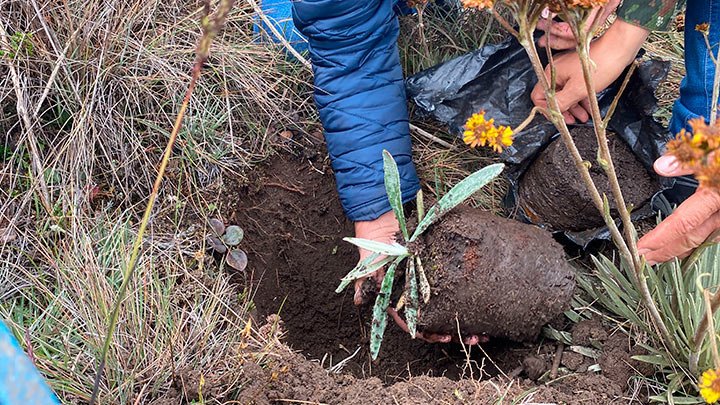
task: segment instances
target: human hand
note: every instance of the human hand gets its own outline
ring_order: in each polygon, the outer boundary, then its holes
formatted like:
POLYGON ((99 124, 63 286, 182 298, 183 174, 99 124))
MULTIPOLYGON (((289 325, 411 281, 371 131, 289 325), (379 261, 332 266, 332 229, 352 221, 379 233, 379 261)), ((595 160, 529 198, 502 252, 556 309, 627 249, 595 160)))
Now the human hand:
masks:
MULTIPOLYGON (((717 190, 701 187, 684 202, 668 217, 653 230, 638 241, 638 253, 645 256, 647 263, 652 265, 669 260, 675 257, 684 258, 690 255, 694 249, 701 245, 715 230, 720 229, 720 194, 717 190)), ((671 155, 664 155, 656 161, 654 167, 657 173, 666 177, 673 177, 686 175, 694 173, 692 169, 683 169, 677 159, 671 155)))
MULTIPOLYGON (((357 238, 366 239, 387 244, 392 244, 395 240, 395 236, 399 230, 399 225, 393 211, 389 211, 374 220, 355 222, 355 235, 357 238)), ((362 287, 365 281, 368 277, 372 277, 379 292, 385 273, 385 269, 381 269, 369 276, 355 281, 354 289, 355 287, 354 301, 355 305, 362 305, 367 302, 367 298, 362 287)), ((373 252, 359 248, 360 258, 359 263, 371 256, 373 252)), ((383 260, 384 256, 379 256, 377 261, 383 260)))
MULTIPOLYGON (((554 21, 555 14, 546 10, 542 18, 538 21, 537 28, 546 32, 539 40, 538 43, 540 47, 546 47, 548 42, 552 49, 561 50, 565 50, 575 48, 576 42, 573 32, 568 23, 564 22, 554 21)), ((600 25, 605 22, 612 12, 616 9, 621 0, 611 0, 603 7, 595 7, 588 19, 587 28, 590 29, 596 19, 599 18, 600 25)))
MULTIPOLYGON (((619 77, 627 66, 632 62, 643 43, 649 33, 645 28, 634 25, 618 19, 602 37, 592 43, 590 49, 590 59, 595 63, 596 69, 592 74, 596 92, 603 90, 619 77)), ((575 51, 569 51, 554 58, 554 64, 556 71, 556 93, 555 97, 566 123, 572 124, 578 121, 585 122, 590 118, 590 108, 587 91, 579 56, 575 51)), ((531 98, 536 106, 547 108, 548 104, 542 86, 538 82, 531 94, 531 98)), ((546 77, 550 80, 551 75, 550 66, 545 69, 546 77)))
MULTIPOLYGON (((423 332, 417 331, 415 337, 416 338, 431 343, 447 343, 452 341, 459 342, 458 336, 453 336, 446 334, 441 334, 429 332, 423 332)), ((470 335, 463 338, 463 343, 470 345, 473 345, 481 343, 485 343, 489 341, 489 337, 485 335, 470 335)), ((407 333, 410 333, 407 324, 393 308, 389 308, 388 312, 397 324, 407 333)))

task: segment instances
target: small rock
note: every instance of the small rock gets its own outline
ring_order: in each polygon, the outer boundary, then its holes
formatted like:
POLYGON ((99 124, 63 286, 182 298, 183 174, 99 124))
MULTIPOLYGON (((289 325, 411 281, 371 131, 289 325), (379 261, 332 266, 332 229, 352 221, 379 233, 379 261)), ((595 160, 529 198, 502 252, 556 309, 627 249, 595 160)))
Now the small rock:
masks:
POLYGON ((539 379, 548 369, 548 363, 542 358, 538 356, 534 355, 529 355, 523 359, 523 367, 525 372, 530 379, 535 380, 539 379))

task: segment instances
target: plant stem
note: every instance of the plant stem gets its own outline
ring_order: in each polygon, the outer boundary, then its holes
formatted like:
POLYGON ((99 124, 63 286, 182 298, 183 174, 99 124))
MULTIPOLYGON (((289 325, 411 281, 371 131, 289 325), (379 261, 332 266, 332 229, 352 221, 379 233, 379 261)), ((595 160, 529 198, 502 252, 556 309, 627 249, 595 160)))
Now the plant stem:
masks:
MULTIPOLYGON (((636 235, 629 211, 625 203, 609 149, 605 125, 600 112, 589 56, 589 40, 584 27, 585 21, 580 24, 571 24, 575 35, 578 40, 577 51, 581 64, 587 92, 599 150, 599 162, 608 177, 610 187, 622 222, 625 239, 620 238, 616 243, 617 247, 629 250, 624 255, 632 268, 645 305, 648 309, 651 317, 670 350, 675 353, 675 345, 649 290, 644 274, 645 264, 640 258, 637 249, 636 235)), ((606 221, 609 226, 617 227, 612 219, 607 217, 606 221)))
POLYGON ((424 54, 426 60, 428 64, 431 64, 432 62, 425 32, 425 28, 423 16, 427 3, 421 1, 417 6, 418 27, 420 32, 421 40, 423 46, 424 54))
POLYGON ((707 332, 711 334, 711 346, 714 363, 716 369, 720 369, 720 355, 718 354, 717 339, 715 336, 715 330, 713 316, 714 314, 711 309, 711 304, 708 289, 704 289, 703 294, 706 308, 707 332))
MULTIPOLYGON (((598 190, 590 174, 589 169, 579 152, 576 145, 562 116, 559 105, 555 97, 555 90, 550 85, 546 76, 536 48, 533 41, 533 31, 527 32, 521 28, 523 37, 519 37, 520 44, 524 47, 530 58, 533 67, 546 97, 548 108, 547 114, 549 119, 555 126, 558 130, 568 150, 579 173, 589 192, 594 205, 602 213, 604 209, 603 199, 598 190)), ((632 263, 631 257, 627 248, 624 244, 621 233, 613 221, 609 221, 607 224, 613 239, 621 253, 628 263, 632 263)))
MULTIPOLYGON (((693 351, 690 356, 689 365, 690 371, 693 375, 697 375, 698 371, 699 352, 705 337, 709 329, 709 319, 705 315, 701 320, 691 343, 693 347, 693 351)), ((713 317, 720 306, 720 290, 707 297, 706 304, 706 311, 710 313, 713 317)))

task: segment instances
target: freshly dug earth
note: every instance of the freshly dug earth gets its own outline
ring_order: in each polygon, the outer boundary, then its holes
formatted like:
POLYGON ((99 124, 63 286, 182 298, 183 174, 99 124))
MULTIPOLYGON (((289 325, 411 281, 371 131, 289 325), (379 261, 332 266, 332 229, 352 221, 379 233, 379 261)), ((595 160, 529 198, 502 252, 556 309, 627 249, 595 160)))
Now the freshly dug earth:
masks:
MULTIPOLYGON (((594 205, 586 188, 563 141, 559 137, 549 145, 531 165, 519 183, 519 205, 533 222, 547 226, 551 230, 561 230, 580 231, 602 226, 604 222, 602 216, 594 205)), ((608 133, 609 146, 618 178, 626 203, 638 207, 649 201, 652 196, 658 189, 658 185, 645 168, 637 159, 628 145, 614 134, 608 133)), ((570 131, 582 157, 593 164, 589 172, 600 193, 608 196, 613 217, 617 217, 614 200, 607 177, 601 167, 596 163, 597 143, 593 129, 589 127, 575 127, 570 131)))
MULTIPOLYGON (((249 287, 255 307, 255 324, 264 324, 266 316, 279 313, 283 321, 286 340, 266 345, 269 364, 237 363, 244 377, 238 387, 235 375, 212 380, 225 383, 216 388, 225 393, 240 389, 239 403, 272 404, 298 403, 375 404, 496 403, 507 389, 507 404, 533 389, 529 402, 569 404, 626 404, 627 380, 612 380, 603 374, 579 371, 559 379, 550 386, 525 379, 548 373, 557 348, 554 342, 510 343, 497 338, 479 347, 454 344, 430 344, 412 339, 391 321, 388 325, 378 361, 370 361, 368 347, 371 306, 358 308, 353 305, 351 287, 342 294, 333 293, 339 281, 358 261, 357 251, 341 238, 352 234, 353 228, 342 212, 324 147, 299 138, 302 146, 288 148, 266 162, 258 163, 243 181, 232 175, 224 177, 224 184, 208 191, 208 200, 219 198, 220 215, 225 222, 242 226, 246 235, 240 247, 248 252, 249 265, 244 273, 236 273, 239 292, 249 287), (542 362, 527 360, 528 356, 540 357, 542 362), (333 366, 342 373, 337 374, 327 371, 333 366)), ((189 382, 195 374, 204 375, 207 389, 209 370, 188 371, 165 396, 166 403, 179 403, 178 398, 197 399, 189 382)), ((596 364, 591 360, 579 358, 581 364, 596 364)), ((570 364, 575 353, 566 350, 570 364)))
POLYGON ((575 273, 566 261, 563 249, 548 232, 534 226, 507 219, 470 207, 458 207, 444 217, 425 234, 421 255, 432 287, 432 296, 428 304, 421 308, 418 325, 423 329, 450 334, 457 334, 458 324, 462 335, 476 334, 518 341, 530 341, 536 339, 544 325, 570 308, 570 303, 575 285, 575 273))

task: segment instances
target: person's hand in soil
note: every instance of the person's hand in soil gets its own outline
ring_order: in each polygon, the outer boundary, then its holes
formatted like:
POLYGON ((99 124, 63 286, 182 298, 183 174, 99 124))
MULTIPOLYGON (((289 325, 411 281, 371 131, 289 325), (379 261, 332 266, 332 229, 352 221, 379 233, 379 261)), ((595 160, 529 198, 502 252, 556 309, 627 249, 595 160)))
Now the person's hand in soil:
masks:
MULTIPOLYGON (((538 21, 537 28, 546 32, 538 41, 538 45, 543 48, 547 46, 548 41, 551 48, 557 50, 563 50, 574 49, 576 46, 576 41, 569 24, 565 22, 554 20, 555 14, 546 9, 541 19, 538 21)), ((616 9, 621 0, 610 0, 600 13, 602 7, 596 7, 589 18, 587 25, 588 31, 596 18, 600 18, 601 24, 605 22, 613 11, 616 9)))
MULTIPOLYGON (((595 88, 598 92, 606 88, 620 76, 624 70, 634 59, 650 32, 646 29, 618 19, 612 25, 603 36, 592 43, 590 47, 590 59, 596 64, 596 69, 593 73, 595 88)), ((586 87, 578 54, 574 51, 569 51, 555 57, 556 79, 557 90, 556 99, 567 124, 586 122, 590 116, 590 109, 586 87)), ((547 102, 542 87, 538 83, 531 94, 531 98, 535 105, 547 108, 547 102)), ((551 75, 549 67, 544 71, 550 81, 551 75)))
MULTIPOLYGON (((646 258, 648 264, 652 265, 670 260, 675 257, 684 258, 690 255, 694 249, 703 243, 715 230, 720 229, 720 194, 717 190, 701 187, 668 217, 653 230, 640 239, 638 243, 638 252, 646 258)), ((666 177, 674 177, 692 174, 693 170, 683 169, 675 157, 671 155, 665 155, 656 161, 654 167, 657 173, 666 177)))
MULTIPOLYGON (((416 338, 431 343, 440 343, 459 342, 458 336, 454 335, 441 334, 429 332, 423 332, 417 331, 415 337, 416 338)), ((485 343, 489 341, 489 337, 484 335, 471 335, 463 338, 463 342, 469 345, 473 345, 481 343, 485 343)), ((393 308, 389 308, 388 312, 399 327, 400 326, 406 333, 410 333, 407 324, 393 308)))

